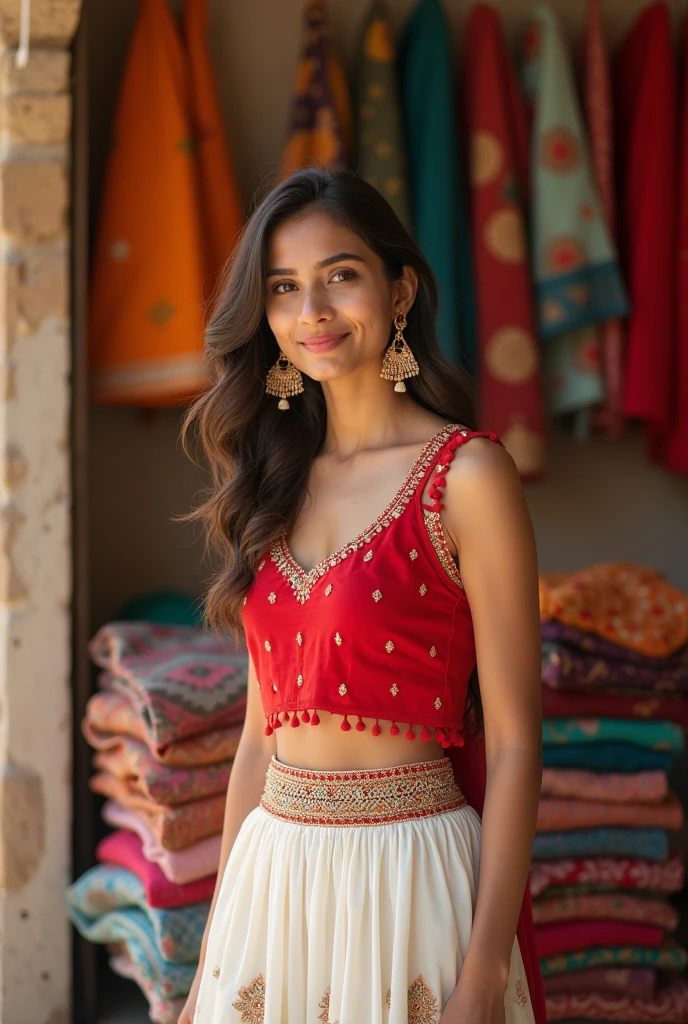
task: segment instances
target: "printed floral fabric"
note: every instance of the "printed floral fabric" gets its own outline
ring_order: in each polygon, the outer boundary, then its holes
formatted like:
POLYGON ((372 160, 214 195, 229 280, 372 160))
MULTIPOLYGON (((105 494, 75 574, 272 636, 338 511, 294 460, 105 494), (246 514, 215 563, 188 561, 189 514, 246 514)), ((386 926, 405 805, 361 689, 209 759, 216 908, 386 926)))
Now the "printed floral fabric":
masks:
POLYGON ((659 573, 628 563, 603 563, 567 576, 557 585, 547 587, 545 617, 597 634, 617 644, 653 657, 664 657, 672 654, 688 643, 688 597, 666 582, 659 573))
MULTIPOLYGON (((155 909, 148 904, 143 883, 132 871, 110 864, 101 864, 87 871, 68 889, 67 900, 70 911, 80 914, 82 919, 93 922, 92 927, 100 934, 111 933, 118 929, 124 932, 130 926, 134 935, 138 934, 142 915, 147 919, 143 928, 146 936, 153 936, 156 952, 163 961, 172 964, 193 964, 198 962, 203 934, 210 907, 208 900, 173 909, 155 909), (108 922, 101 924, 103 917, 108 917, 108 922)), ((107 938, 93 941, 115 941, 107 938)))
POLYGON ((170 999, 162 994, 149 972, 142 968, 140 961, 134 962, 125 944, 112 944, 112 952, 108 962, 112 971, 122 977, 133 980, 143 991, 149 1003, 149 1015, 153 1024, 178 1024, 179 1018, 186 1002, 186 998, 170 999))
POLYGON ((635 965, 650 966, 663 970, 684 971, 688 963, 688 957, 684 949, 674 944, 659 948, 634 946, 627 946, 592 948, 544 958, 541 962, 543 977, 563 972, 593 967, 618 965, 627 966, 635 965))
POLYGON ((164 875, 159 865, 146 860, 143 854, 142 843, 138 836, 133 833, 121 830, 108 834, 96 847, 96 858, 99 862, 118 866, 134 873, 143 887, 146 901, 150 908, 164 910, 196 904, 212 899, 217 875, 210 875, 199 880, 181 885, 170 882, 164 875))
POLYGON ((140 716, 150 743, 158 747, 217 728, 242 722, 244 717, 248 661, 246 653, 220 641, 213 633, 194 627, 172 626, 136 621, 109 622, 100 628, 89 643, 89 652, 95 663, 107 671, 99 677, 99 687, 123 693, 130 698, 140 716))
POLYGON ((669 851, 669 842, 667 833, 663 830, 654 828, 629 828, 600 827, 587 829, 583 828, 569 831, 556 831, 537 834, 534 839, 532 856, 534 860, 546 860, 555 858, 588 857, 610 855, 642 858, 646 860, 663 861, 667 859, 669 851))
POLYGON ((536 927, 536 945, 541 959, 593 947, 610 947, 633 946, 650 948, 658 947, 662 944, 664 933, 661 928, 641 923, 615 920, 608 921, 603 920, 577 921, 573 920, 540 925, 536 927))
POLYGON ((547 717, 583 717, 588 716, 673 721, 688 729, 688 701, 682 697, 643 693, 598 692, 591 690, 553 690, 546 686, 542 690, 542 713, 547 717))
POLYGON ((622 719, 587 718, 585 719, 544 719, 543 724, 543 744, 548 745, 560 745, 598 743, 607 741, 628 743, 659 751, 669 751, 678 755, 684 748, 684 732, 678 725, 668 722, 649 721, 641 722, 622 719))
POLYGON ((678 910, 666 900, 645 896, 638 896, 625 892, 584 892, 580 894, 574 893, 547 898, 543 897, 533 902, 533 919, 536 925, 561 921, 602 919, 631 921, 655 925, 668 931, 674 931, 678 923, 678 910))
POLYGON ((537 819, 537 832, 551 832, 570 829, 623 825, 667 829, 673 831, 680 829, 684 816, 682 804, 675 795, 671 794, 664 802, 655 804, 641 803, 617 803, 568 799, 545 798, 540 800, 537 819))
POLYGON ((542 665, 542 681, 547 687, 572 689, 581 688, 588 690, 646 690, 659 693, 681 692, 688 693, 688 650, 683 648, 682 662, 677 663, 675 659, 666 659, 666 665, 658 659, 654 667, 647 667, 626 661, 603 658, 545 640, 543 644, 542 665))
POLYGON ((141 814, 157 842, 165 849, 171 851, 181 850, 204 838, 222 832, 226 795, 221 794, 174 807, 157 804, 138 790, 126 780, 119 779, 107 772, 100 772, 89 779, 89 786, 93 791, 111 799, 141 814))
POLYGON ((653 968, 635 967, 613 967, 584 969, 560 974, 550 975, 544 982, 545 994, 550 996, 565 993, 584 992, 582 993, 596 992, 619 993, 636 998, 649 999, 654 995, 656 983, 656 972, 653 968))
POLYGON ((536 898, 552 886, 603 886, 633 890, 642 890, 669 893, 681 891, 684 883, 684 866, 681 857, 674 857, 663 863, 648 862, 640 859, 615 856, 616 857, 576 858, 540 862, 531 866, 529 883, 531 895, 536 898))
POLYGON ((157 803, 168 805, 177 805, 226 792, 231 769, 231 761, 213 765, 181 768, 173 768, 162 765, 153 758, 145 744, 127 737, 122 737, 119 743, 94 754, 92 761, 95 770, 110 773, 119 778, 130 781, 138 791, 157 803))
POLYGON ((107 800, 102 809, 103 820, 115 829, 129 831, 141 840, 143 857, 148 861, 159 866, 165 878, 174 885, 176 889, 181 889, 191 883, 217 875, 221 851, 221 834, 212 835, 176 852, 165 850, 159 843, 150 828, 143 814, 123 806, 114 800, 107 800))
MULTIPOLYGON (((145 742, 155 760, 170 767, 196 767, 214 764, 234 759, 242 729, 241 722, 164 745, 155 745, 146 729, 144 721, 132 702, 131 694, 110 690, 102 690, 93 694, 87 703, 86 714, 82 722, 82 731, 88 743, 96 749, 105 750, 118 745, 124 735, 145 742)), ((239 714, 241 701, 233 709, 239 714)))
POLYGON ((576 769, 565 769, 543 768, 541 792, 543 797, 597 801, 605 803, 632 802, 647 804, 661 803, 669 793, 666 773, 661 771, 630 773, 599 773, 576 769))
POLYGON ((546 1000, 548 1021, 579 1019, 594 1021, 620 1021, 629 1024, 653 1024, 684 1024, 688 1019, 688 981, 674 981, 668 986, 659 990, 656 994, 646 999, 636 998, 630 995, 614 995, 596 992, 580 993, 564 993, 548 996, 546 1000))

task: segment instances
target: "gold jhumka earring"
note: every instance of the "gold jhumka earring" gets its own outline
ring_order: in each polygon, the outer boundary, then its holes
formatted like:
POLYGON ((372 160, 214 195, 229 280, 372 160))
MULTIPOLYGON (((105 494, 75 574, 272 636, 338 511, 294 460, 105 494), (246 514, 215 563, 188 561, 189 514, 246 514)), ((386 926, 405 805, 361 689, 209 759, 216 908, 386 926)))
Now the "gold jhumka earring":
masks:
POLYGON ((291 407, 287 396, 294 396, 304 391, 302 374, 280 349, 279 358, 267 373, 265 393, 271 395, 279 397, 278 408, 285 411, 291 407))
POLYGON ((411 350, 402 333, 407 321, 404 312, 398 311, 394 317, 394 325, 396 329, 396 334, 385 353, 380 374, 382 378, 395 381, 394 391, 403 392, 407 391, 404 379, 419 375, 420 371, 419 366, 411 350))

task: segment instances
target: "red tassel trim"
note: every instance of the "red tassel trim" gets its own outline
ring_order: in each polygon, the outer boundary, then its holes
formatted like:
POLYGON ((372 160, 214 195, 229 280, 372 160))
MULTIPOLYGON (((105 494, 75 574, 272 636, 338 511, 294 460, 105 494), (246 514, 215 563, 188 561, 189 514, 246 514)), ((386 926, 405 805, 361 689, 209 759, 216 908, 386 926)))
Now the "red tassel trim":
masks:
POLYGON ((310 715, 308 711, 309 710, 304 710, 301 716, 301 721, 306 724, 310 723, 310 715))
POLYGON ((424 726, 421 735, 421 740, 427 741, 431 739, 431 734, 427 726, 424 726))
POLYGON ((366 727, 363 721, 361 716, 358 716, 358 721, 356 724, 356 730, 360 732, 360 731, 364 731, 366 727))
POLYGON ((373 736, 379 736, 382 730, 379 724, 379 720, 376 719, 376 721, 371 730, 373 736))
POLYGON ((288 711, 285 711, 284 714, 284 721, 286 722, 290 720, 290 716, 288 711))
POLYGON ((412 727, 410 725, 409 728, 406 733, 406 738, 407 740, 411 740, 415 739, 415 733, 412 727))
POLYGON ((295 711, 291 718, 291 727, 296 727, 300 726, 300 720, 297 712, 295 711))
POLYGON ((394 736, 398 735, 400 731, 399 728, 395 722, 393 722, 390 729, 390 735, 394 736))
POLYGON ((267 723, 264 731, 266 736, 268 736, 272 735, 273 731, 274 731, 270 724, 268 723, 267 723))
POLYGON ((351 725, 348 721, 348 717, 345 715, 340 727, 342 731, 348 731, 351 729, 351 725))
POLYGON ((446 486, 446 479, 443 475, 439 475, 435 477, 434 486, 438 488, 442 488, 446 486))
POLYGON ((314 710, 313 714, 312 714, 310 723, 312 726, 316 726, 320 724, 320 720, 316 710, 314 710))
POLYGON ((278 714, 274 716, 273 726, 275 730, 282 727, 282 723, 280 719, 278 714))

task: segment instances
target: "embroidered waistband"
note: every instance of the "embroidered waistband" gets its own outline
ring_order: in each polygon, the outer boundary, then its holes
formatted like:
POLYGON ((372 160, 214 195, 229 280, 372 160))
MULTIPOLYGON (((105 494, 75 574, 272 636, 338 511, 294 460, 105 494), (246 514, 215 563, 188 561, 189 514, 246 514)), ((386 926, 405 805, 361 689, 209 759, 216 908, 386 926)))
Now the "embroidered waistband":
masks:
POLYGON ((379 769, 322 771, 288 766, 279 762, 274 755, 268 767, 261 805, 269 813, 279 818, 303 824, 334 826, 362 826, 388 823, 420 818, 464 807, 466 801, 455 780, 450 762, 444 758, 379 769))

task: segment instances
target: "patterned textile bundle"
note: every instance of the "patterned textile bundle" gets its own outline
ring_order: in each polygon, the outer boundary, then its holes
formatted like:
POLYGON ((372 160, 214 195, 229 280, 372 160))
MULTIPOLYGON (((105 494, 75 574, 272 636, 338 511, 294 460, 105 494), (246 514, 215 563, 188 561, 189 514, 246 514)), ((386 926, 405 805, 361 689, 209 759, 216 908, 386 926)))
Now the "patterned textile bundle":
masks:
POLYGON ((687 953, 669 937, 679 928, 679 913, 666 897, 684 886, 684 867, 675 836, 684 823, 684 809, 671 788, 671 767, 684 750, 684 729, 688 724, 688 599, 654 572, 634 565, 609 563, 571 574, 553 575, 540 581, 543 652, 543 779, 530 881, 536 937, 545 984, 548 1020, 688 1021, 688 983, 670 979, 687 966, 687 953))
POLYGON ((68 913, 79 932, 90 941, 109 945, 112 971, 136 981, 149 999, 151 1020, 175 1024, 194 977, 219 865, 227 785, 242 729, 246 704, 247 656, 201 628, 144 621, 113 621, 100 628, 88 646, 93 660, 101 669, 98 691, 89 700, 81 731, 95 751, 90 789, 106 798, 102 818, 115 829, 100 842, 95 855, 100 864, 86 872, 67 892, 68 913))

